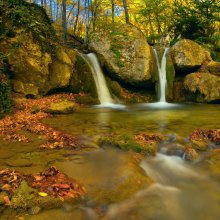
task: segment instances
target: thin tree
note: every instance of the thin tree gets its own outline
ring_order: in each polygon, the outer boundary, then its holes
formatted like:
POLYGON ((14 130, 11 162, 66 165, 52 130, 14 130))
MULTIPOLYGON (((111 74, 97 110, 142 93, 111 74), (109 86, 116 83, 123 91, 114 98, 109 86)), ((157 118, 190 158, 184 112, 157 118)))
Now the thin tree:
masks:
POLYGON ((114 30, 115 16, 115 0, 111 0, 112 16, 112 24, 114 30))
POLYGON ((127 5, 127 1, 125 0, 123 0, 123 5, 125 13, 125 20, 127 24, 130 23, 129 15, 127 5))
POLYGON ((64 45, 66 43, 67 37, 67 28, 66 13, 66 0, 62 0, 62 20, 63 32, 64 32, 63 37, 64 45))
POLYGON ((78 0, 77 6, 77 10, 76 19, 74 25, 74 36, 76 34, 76 30, 78 23, 79 16, 80 10, 80 6, 81 2, 82 1, 78 0))

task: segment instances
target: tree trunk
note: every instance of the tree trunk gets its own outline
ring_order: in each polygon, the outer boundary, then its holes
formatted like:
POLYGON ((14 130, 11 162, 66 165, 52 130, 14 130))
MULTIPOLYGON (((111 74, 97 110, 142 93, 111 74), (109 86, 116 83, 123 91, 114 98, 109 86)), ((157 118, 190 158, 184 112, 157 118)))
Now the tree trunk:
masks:
POLYGON ((62 23, 64 34, 63 35, 63 39, 65 45, 67 38, 67 28, 66 13, 66 0, 62 0, 62 23))
POLYGON ((78 23, 79 14, 80 10, 80 4, 81 4, 80 0, 78 0, 77 10, 76 19, 74 26, 74 36, 76 34, 76 30, 78 23))
POLYGON ((127 24, 130 23, 129 19, 129 15, 128 11, 127 4, 126 0, 123 0, 123 5, 125 13, 125 20, 127 24))
POLYGON ((42 0, 41 1, 41 5, 43 8, 44 4, 44 1, 42 0))
POLYGON ((87 47, 88 41, 89 27, 89 0, 85 0, 85 24, 86 28, 85 32, 86 32, 84 40, 84 43, 87 47))
POLYGON ((113 0, 111 1, 112 11, 112 24, 114 30, 115 16, 115 0, 113 0))

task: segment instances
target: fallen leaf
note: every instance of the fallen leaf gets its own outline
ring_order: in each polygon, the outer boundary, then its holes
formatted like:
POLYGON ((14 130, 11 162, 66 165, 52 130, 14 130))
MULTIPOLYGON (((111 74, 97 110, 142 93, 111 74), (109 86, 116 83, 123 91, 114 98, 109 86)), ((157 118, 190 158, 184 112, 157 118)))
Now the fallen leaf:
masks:
POLYGON ((44 192, 38 192, 38 195, 43 196, 41 197, 45 197, 49 195, 48 194, 44 192))
POLYGON ((5 205, 10 206, 11 204, 10 200, 9 200, 8 196, 4 196, 3 199, 5 203, 5 205))

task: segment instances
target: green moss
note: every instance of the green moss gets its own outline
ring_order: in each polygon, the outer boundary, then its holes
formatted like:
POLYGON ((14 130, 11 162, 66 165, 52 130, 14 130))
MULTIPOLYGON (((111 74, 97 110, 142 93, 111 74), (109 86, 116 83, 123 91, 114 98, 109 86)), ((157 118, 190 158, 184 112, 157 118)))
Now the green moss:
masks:
POLYGON ((131 150, 138 153, 153 154, 155 154, 157 145, 157 143, 154 144, 156 145, 142 145, 136 142, 133 136, 128 134, 124 134, 120 135, 114 134, 114 135, 106 137, 102 137, 99 141, 99 145, 103 146, 104 145, 108 145, 120 148, 120 149, 128 151, 131 150))
POLYGON ((28 186, 27 182, 23 180, 20 185, 15 191, 11 201, 11 206, 14 208, 25 210, 26 210, 32 206, 34 202, 35 194, 34 196, 35 191, 34 189, 28 186))

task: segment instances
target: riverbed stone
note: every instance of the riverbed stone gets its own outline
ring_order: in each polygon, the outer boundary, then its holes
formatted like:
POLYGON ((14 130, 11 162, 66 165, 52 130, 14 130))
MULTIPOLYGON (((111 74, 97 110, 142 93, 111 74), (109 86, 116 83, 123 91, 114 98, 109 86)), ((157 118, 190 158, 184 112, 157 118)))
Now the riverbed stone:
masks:
POLYGON ((174 66, 177 72, 186 73, 192 72, 198 69, 207 61, 211 61, 211 57, 209 52, 201 46, 195 42, 191 40, 186 39, 182 39, 177 42, 171 49, 171 55, 173 60, 174 66))
POLYGON ((156 75, 155 71, 156 65, 153 50, 148 44, 144 35, 141 31, 134 26, 130 24, 124 24, 114 31, 110 33, 95 33, 91 36, 90 47, 93 51, 95 51, 101 63, 113 77, 128 84, 138 86, 145 86, 152 83, 152 75, 156 75))
POLYGON ((17 158, 18 159, 13 158, 11 159, 6 161, 6 164, 11 167, 30 167, 32 165, 32 161, 31 161, 27 159, 17 158))

